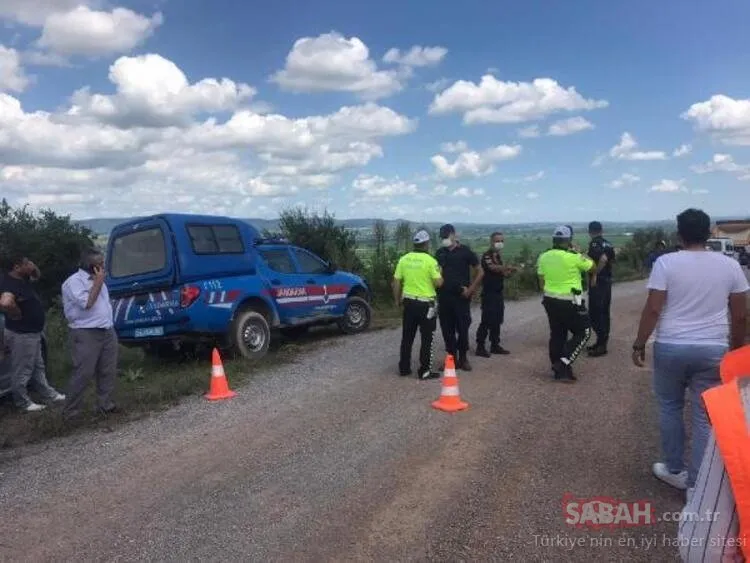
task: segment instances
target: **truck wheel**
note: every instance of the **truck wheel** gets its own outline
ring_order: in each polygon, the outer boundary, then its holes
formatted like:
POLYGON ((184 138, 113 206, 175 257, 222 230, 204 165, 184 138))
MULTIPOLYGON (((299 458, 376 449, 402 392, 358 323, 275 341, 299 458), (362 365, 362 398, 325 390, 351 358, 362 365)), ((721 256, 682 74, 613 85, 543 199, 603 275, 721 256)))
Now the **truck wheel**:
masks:
POLYGON ((233 326, 231 338, 233 347, 243 358, 257 360, 265 356, 269 348, 271 337, 271 333, 269 325, 265 317, 261 314, 253 310, 246 310, 238 313, 233 326))
POLYGON ((345 311, 343 317, 337 321, 339 328, 346 334, 356 334, 365 331, 370 325, 372 314, 372 310, 368 302, 360 297, 353 296, 348 299, 345 311))

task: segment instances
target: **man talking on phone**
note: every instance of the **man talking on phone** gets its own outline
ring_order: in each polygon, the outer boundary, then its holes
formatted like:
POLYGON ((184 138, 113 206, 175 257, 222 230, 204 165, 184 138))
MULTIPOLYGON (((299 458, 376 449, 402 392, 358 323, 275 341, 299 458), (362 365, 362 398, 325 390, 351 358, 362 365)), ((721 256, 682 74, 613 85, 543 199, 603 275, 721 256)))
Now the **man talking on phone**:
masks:
POLYGON ((96 381, 97 400, 99 412, 105 414, 113 413, 117 409, 111 397, 115 385, 118 356, 118 342, 113 326, 113 313, 107 288, 105 283, 104 256, 99 250, 92 249, 83 252, 79 270, 68 278, 62 285, 62 295, 64 312, 70 331, 70 342, 73 366, 73 372, 69 384, 66 403, 63 414, 65 418, 71 418, 80 413, 86 389, 92 380, 96 381))

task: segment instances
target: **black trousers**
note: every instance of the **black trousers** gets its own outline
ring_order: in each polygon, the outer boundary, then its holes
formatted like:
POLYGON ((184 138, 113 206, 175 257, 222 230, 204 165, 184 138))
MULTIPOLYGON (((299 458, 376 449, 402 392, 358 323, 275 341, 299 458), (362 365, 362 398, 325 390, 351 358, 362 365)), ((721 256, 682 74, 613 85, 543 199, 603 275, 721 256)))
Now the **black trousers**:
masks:
POLYGON ((446 352, 455 357, 466 357, 469 347, 469 329, 472 320, 470 311, 471 301, 459 295, 447 295, 439 297, 438 308, 441 330, 445 344, 446 352))
POLYGON ((437 319, 435 315, 430 319, 426 318, 431 305, 430 303, 404 298, 403 303, 403 312, 402 335, 400 354, 399 369, 402 374, 410 373, 412 349, 418 328, 421 338, 419 375, 432 370, 434 335, 437 324, 437 319))
POLYGON ((606 346, 610 335, 610 310, 612 294, 612 286, 611 282, 607 281, 598 280, 596 285, 589 288, 589 313, 592 327, 597 337, 597 345, 606 346))
POLYGON ((492 346, 499 346, 501 326, 504 320, 504 314, 505 306, 503 293, 499 291, 497 292, 483 292, 482 297, 481 306, 482 312, 481 321, 476 334, 476 341, 478 346, 484 346, 486 340, 489 333, 489 341, 492 346))
POLYGON ((550 363, 554 364, 562 358, 567 358, 571 364, 577 359, 590 337, 591 331, 589 315, 583 305, 579 306, 571 301, 544 297, 543 304, 548 318, 550 329, 549 352, 550 363), (568 332, 572 333, 572 337, 568 339, 568 332))

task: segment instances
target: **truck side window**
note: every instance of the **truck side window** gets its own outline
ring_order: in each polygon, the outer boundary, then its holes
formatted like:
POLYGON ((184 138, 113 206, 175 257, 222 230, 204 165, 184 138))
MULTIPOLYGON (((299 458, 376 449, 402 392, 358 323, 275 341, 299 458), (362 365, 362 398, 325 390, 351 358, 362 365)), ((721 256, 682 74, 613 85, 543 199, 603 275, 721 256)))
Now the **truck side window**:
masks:
POLYGON ((300 249, 292 249, 300 269, 299 273, 306 274, 320 274, 326 272, 326 265, 320 260, 308 252, 300 249))
POLYGON ((285 249, 275 249, 273 250, 260 250, 261 255, 268 265, 269 268, 278 273, 289 274, 295 273, 295 268, 288 251, 285 249))
POLYGON ((244 245, 238 228, 234 225, 197 225, 196 224, 186 226, 190 237, 193 250, 196 254, 204 255, 207 254, 239 254, 244 252, 244 245))

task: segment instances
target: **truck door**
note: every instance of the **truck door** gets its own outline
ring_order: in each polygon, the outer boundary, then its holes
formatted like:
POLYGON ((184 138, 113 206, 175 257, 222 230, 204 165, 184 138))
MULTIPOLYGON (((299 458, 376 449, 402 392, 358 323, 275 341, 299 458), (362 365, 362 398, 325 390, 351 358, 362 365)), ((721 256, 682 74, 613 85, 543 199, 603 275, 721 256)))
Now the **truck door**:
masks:
POLYGON ((272 247, 258 247, 258 251, 264 264, 264 273, 270 293, 277 306, 281 324, 287 326, 306 323, 312 313, 308 296, 308 290, 305 284, 300 282, 289 248, 285 246, 276 246, 272 247))
POLYGON ((319 257, 302 248, 292 247, 291 251, 295 261, 297 275, 300 282, 306 285, 310 302, 310 314, 314 317, 341 316, 344 311, 349 287, 343 284, 337 283, 337 277, 319 257))
POLYGON ((179 290, 174 287, 175 268, 173 247, 170 228, 162 218, 156 218, 137 223, 129 223, 113 230, 109 241, 106 262, 107 284, 112 300, 115 326, 121 337, 158 337, 166 335, 169 326, 177 324, 181 315, 179 290))

